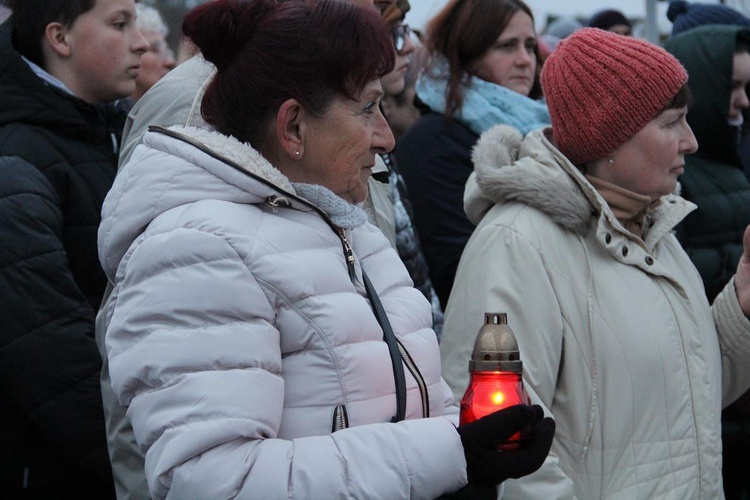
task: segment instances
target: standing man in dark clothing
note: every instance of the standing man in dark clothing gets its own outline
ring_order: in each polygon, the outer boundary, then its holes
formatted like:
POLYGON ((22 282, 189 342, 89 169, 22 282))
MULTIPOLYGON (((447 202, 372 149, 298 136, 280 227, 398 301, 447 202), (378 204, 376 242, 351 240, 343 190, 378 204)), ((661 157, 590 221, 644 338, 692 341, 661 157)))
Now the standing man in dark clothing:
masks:
POLYGON ((134 0, 25 0, 12 3, 13 15, 0 28, 0 241, 0 488, 5 498, 112 498, 114 493, 104 428, 99 378, 101 362, 94 340, 94 317, 107 282, 98 262, 97 235, 102 202, 115 177, 124 114, 115 101, 134 92, 140 56, 149 46, 135 26, 134 0))

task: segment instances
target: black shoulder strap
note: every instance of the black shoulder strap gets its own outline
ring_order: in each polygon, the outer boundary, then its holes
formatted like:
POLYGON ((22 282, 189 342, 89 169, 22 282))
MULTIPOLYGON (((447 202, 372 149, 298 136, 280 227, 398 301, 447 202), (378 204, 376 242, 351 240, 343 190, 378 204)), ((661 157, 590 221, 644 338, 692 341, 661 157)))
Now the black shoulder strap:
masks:
POLYGON ((381 302, 373 286, 363 268, 362 275, 366 290, 371 302, 372 307, 378 321, 383 331, 384 340, 388 346, 390 354, 396 386, 397 410, 396 414, 391 421, 396 422, 404 420, 406 407, 406 382, 404 369, 396 338, 381 302))

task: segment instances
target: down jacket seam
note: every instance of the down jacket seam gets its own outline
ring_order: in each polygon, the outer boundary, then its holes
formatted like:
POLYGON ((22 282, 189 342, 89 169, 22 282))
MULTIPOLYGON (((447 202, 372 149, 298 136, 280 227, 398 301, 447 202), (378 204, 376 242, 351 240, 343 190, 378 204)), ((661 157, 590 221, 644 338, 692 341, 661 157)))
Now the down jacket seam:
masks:
POLYGON ((318 337, 322 339, 326 347, 326 351, 330 358, 334 366, 342 393, 344 404, 348 404, 349 400, 347 396, 348 390, 341 374, 343 369, 337 356, 336 356, 334 347, 329 339, 315 322, 310 319, 308 315, 303 312, 299 307, 284 294, 275 287, 256 276, 256 281, 264 288, 269 290, 284 301, 285 304, 289 306, 317 333, 318 337))

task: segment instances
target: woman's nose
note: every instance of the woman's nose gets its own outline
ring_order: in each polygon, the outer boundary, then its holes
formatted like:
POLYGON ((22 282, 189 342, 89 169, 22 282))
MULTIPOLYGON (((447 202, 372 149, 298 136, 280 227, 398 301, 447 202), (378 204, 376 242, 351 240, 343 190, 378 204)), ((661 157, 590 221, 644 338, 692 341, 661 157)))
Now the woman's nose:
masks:
POLYGON ((379 116, 375 131, 373 135, 372 146, 380 153, 386 153, 392 151, 395 146, 395 139, 388 123, 381 111, 378 111, 379 116))

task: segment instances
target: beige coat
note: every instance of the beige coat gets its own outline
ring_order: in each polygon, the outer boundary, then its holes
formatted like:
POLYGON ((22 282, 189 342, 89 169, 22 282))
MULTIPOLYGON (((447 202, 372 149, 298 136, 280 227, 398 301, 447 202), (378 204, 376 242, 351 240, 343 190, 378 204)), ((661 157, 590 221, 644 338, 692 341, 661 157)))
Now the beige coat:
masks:
POLYGON ((741 311, 731 282, 711 309, 706 301, 699 275, 671 231, 695 206, 675 195, 665 196, 648 217, 643 246, 616 220, 609 207, 577 169, 552 144, 542 130, 530 133, 523 142, 517 132, 500 126, 485 133, 474 150, 475 172, 466 188, 466 208, 470 218, 479 223, 464 252, 448 307, 441 347, 444 376, 459 399, 466 388, 468 360, 484 312, 506 312, 519 341, 526 385, 532 399, 556 417, 557 430, 550 457, 539 471, 518 481, 506 481, 505 498, 713 499, 722 497, 720 410, 750 386, 750 324, 741 311))

